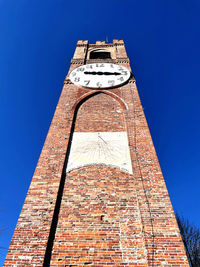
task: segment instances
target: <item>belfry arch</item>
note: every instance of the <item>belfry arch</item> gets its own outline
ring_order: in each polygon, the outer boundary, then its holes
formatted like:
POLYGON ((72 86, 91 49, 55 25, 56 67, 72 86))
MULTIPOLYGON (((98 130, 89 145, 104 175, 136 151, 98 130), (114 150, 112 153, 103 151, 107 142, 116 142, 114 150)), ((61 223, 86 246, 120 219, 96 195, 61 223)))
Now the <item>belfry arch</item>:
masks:
POLYGON ((94 49, 96 50, 92 50, 89 55, 89 58, 92 59, 111 59, 111 53, 108 51, 104 49, 94 49))

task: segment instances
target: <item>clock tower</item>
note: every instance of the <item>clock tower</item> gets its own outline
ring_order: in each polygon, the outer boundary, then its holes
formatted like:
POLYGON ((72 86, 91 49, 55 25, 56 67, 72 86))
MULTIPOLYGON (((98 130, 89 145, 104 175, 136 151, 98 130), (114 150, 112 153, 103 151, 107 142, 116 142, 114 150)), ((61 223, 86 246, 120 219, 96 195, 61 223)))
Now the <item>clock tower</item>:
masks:
POLYGON ((95 44, 88 44, 88 41, 78 41, 76 48, 51 125, 42 151, 22 210, 11 243, 4 266, 138 266, 189 266, 173 210, 159 164, 139 97, 134 76, 131 71, 123 40, 113 40, 113 44, 98 40, 95 44))

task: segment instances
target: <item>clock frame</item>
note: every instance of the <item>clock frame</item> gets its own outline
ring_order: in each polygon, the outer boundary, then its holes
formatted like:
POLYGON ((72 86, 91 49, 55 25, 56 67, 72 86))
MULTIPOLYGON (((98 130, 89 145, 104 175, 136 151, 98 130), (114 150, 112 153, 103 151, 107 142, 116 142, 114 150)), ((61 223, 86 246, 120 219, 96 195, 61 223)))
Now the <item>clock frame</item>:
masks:
POLYGON ((82 65, 72 70, 69 76, 70 80, 76 85, 94 89, 103 89, 110 88, 123 85, 123 84, 129 80, 131 74, 129 70, 125 67, 117 64, 109 63, 89 63, 91 64, 82 65))

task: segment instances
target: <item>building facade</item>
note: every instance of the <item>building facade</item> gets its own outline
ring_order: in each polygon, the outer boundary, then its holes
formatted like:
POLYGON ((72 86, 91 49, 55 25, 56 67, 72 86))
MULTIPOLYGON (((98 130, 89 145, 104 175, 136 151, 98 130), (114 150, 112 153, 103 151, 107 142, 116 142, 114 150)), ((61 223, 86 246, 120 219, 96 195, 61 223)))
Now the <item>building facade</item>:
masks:
POLYGON ((50 128, 35 171, 5 262, 5 266, 130 266, 189 266, 173 210, 159 164, 138 93, 135 79, 132 73, 123 40, 113 40, 113 44, 98 40, 95 44, 88 44, 88 41, 78 41, 76 48, 50 128))

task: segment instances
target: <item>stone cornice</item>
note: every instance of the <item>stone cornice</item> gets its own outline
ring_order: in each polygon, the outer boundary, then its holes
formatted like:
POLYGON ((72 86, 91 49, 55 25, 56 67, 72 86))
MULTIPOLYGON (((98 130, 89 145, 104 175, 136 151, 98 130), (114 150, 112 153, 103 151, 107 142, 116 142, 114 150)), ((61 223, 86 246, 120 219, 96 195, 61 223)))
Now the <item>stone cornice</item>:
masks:
POLYGON ((90 59, 86 60, 86 62, 87 64, 92 63, 113 63, 114 65, 115 61, 114 59, 90 59))
POLYGON ((116 44, 112 44, 115 46, 124 46, 124 43, 114 43, 116 44))
POLYGON ((118 58, 114 61, 117 63, 130 63, 130 62, 129 58, 118 58))
POLYGON ((89 47, 102 48, 109 47, 113 47, 113 44, 89 44, 88 47, 91 48, 89 47))
POLYGON ((86 59, 79 58, 77 59, 71 59, 71 64, 84 64, 85 60, 86 59))
POLYGON ((78 44, 75 46, 80 47, 87 47, 89 45, 87 44, 78 44))
POLYGON ((64 84, 73 84, 69 78, 68 80, 67 76, 64 81, 64 84))
POLYGON ((129 60, 129 58, 125 58, 109 59, 89 59, 85 61, 85 59, 79 58, 77 59, 71 59, 71 64, 85 64, 85 62, 88 63, 104 62, 105 63, 127 63, 131 62, 129 60))

